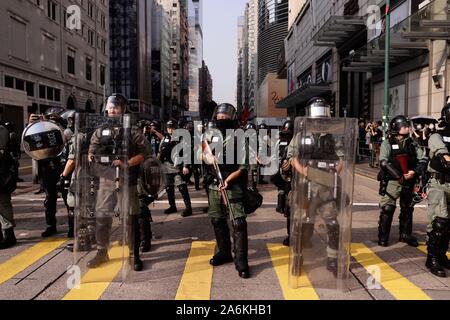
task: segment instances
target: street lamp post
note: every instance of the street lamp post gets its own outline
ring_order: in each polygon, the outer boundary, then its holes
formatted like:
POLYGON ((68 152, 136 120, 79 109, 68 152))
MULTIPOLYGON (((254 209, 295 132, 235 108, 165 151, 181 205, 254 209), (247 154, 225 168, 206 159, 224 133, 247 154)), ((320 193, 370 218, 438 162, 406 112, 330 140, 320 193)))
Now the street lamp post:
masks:
POLYGON ((386 4, 385 27, 385 64, 384 87, 384 106, 383 119, 384 137, 386 138, 387 131, 389 122, 389 108, 390 104, 389 87, 390 69, 389 71, 390 61, 390 4, 390 0, 386 0, 386 4))

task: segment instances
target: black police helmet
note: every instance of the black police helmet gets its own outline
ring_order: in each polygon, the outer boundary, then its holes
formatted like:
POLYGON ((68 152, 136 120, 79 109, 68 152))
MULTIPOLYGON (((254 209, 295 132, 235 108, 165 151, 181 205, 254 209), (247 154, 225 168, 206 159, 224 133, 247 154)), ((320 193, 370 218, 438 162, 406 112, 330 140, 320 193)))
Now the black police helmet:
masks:
POLYGON ((259 130, 268 129, 268 127, 265 123, 261 123, 258 127, 259 130))
POLYGON ((390 133, 394 135, 398 135, 402 127, 410 127, 411 123, 410 122, 405 116, 401 115, 397 116, 391 120, 389 128, 390 129, 390 133))
MULTIPOLYGON (((7 128, 8 131, 11 132, 15 131, 15 123, 11 121, 8 121, 3 124, 5 128, 7 128)), ((1 126, 1 122, 0 124, 1 126)))
POLYGON ((289 135, 293 135, 294 125, 293 121, 291 120, 286 120, 283 125, 281 130, 283 134, 289 135))
POLYGON ((166 122, 166 127, 169 128, 176 129, 177 127, 177 122, 173 120, 170 120, 166 122))
POLYGON ((103 108, 102 113, 104 113, 107 111, 106 109, 109 103, 115 106, 120 106, 122 109, 122 113, 124 114, 128 112, 128 107, 127 109, 128 104, 128 100, 126 97, 119 93, 113 93, 113 94, 109 96, 106 100, 103 108))
POLYGON ((253 123, 247 123, 247 124, 244 129, 246 130, 250 130, 251 129, 256 130, 257 128, 255 124, 253 123))
POLYGON ((228 115, 229 119, 233 120, 237 120, 237 112, 235 107, 231 104, 227 103, 224 103, 217 106, 216 107, 214 111, 212 119, 215 120, 217 120, 217 115, 220 114, 224 114, 228 115))

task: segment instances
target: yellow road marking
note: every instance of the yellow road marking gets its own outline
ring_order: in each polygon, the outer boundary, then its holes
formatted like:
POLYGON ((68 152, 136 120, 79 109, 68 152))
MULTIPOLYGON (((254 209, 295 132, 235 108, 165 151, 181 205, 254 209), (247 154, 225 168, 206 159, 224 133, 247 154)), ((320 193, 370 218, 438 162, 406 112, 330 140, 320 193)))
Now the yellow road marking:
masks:
POLYGON ((300 283, 300 288, 296 289, 292 289, 289 285, 288 281, 289 269, 289 248, 284 246, 280 244, 267 244, 268 249, 271 256, 272 262, 281 286, 284 296, 286 300, 319 300, 319 297, 312 285, 307 276, 303 274, 299 279, 300 283))
POLYGON ((210 300, 213 272, 213 268, 209 263, 209 261, 214 254, 215 248, 215 242, 206 242, 195 241, 192 244, 189 256, 186 263, 185 268, 176 296, 175 300, 210 300))
POLYGON ((367 270, 373 270, 372 267, 378 267, 380 270, 380 284, 394 297, 399 300, 432 300, 429 296, 418 287, 400 274, 377 256, 372 250, 362 243, 352 243, 352 255, 356 260, 360 264, 367 270))
POLYGON ((2 284, 30 266, 36 262, 40 259, 59 247, 66 242, 66 239, 51 238, 40 242, 30 248, 23 251, 0 265, 0 284, 2 284))
POLYGON ((116 243, 114 243, 112 248, 108 251, 109 259, 111 260, 98 268, 92 269, 86 272, 81 281, 79 288, 73 288, 64 296, 63 300, 98 300, 106 289, 122 269, 124 259, 126 259, 129 255, 129 251, 127 247, 124 248, 116 243))
MULTIPOLYGON (((417 249, 426 254, 428 253, 427 251, 427 247, 425 243, 420 243, 419 247, 417 247, 417 249)), ((447 256, 450 260, 450 254, 448 251, 447 254, 447 256)))

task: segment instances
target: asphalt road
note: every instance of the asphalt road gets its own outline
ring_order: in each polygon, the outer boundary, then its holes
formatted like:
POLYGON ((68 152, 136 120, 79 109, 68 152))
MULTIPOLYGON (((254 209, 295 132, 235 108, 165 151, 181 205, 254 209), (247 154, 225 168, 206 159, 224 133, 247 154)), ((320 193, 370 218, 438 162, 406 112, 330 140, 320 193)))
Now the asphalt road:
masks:
MULTIPOLYGON (((153 218, 153 236, 152 251, 143 255, 144 271, 137 273, 131 271, 126 282, 120 282, 120 259, 110 263, 105 269, 97 270, 95 275, 85 273, 81 270, 81 277, 97 276, 102 280, 85 285, 83 280, 80 288, 70 288, 73 269, 68 269, 74 262, 73 254, 65 250, 67 225, 66 213, 60 200, 58 212, 58 236, 45 241, 39 235, 45 228, 42 194, 36 195, 31 191, 37 188, 28 182, 21 184, 13 200, 17 229, 18 246, 0 252, 0 299, 122 299, 171 300, 176 299, 251 300, 316 299, 372 300, 419 299, 450 299, 450 279, 436 278, 425 269, 425 252, 398 242, 398 211, 395 216, 391 234, 391 246, 387 248, 377 247, 378 193, 378 183, 371 178, 356 174, 353 203, 351 273, 343 291, 311 286, 308 290, 292 289, 287 285, 287 271, 288 249, 280 245, 286 234, 285 217, 275 212, 276 190, 272 185, 261 186, 264 202, 263 206, 248 218, 249 234, 249 262, 251 270, 251 278, 246 280, 239 278, 233 264, 213 268, 207 263, 214 249, 214 237, 211 225, 202 208, 207 206, 204 192, 190 189, 195 213, 192 217, 182 218, 180 214, 164 215, 163 210, 168 206, 165 198, 151 207, 153 218), (380 286, 370 286, 369 272, 375 267, 380 271, 380 286)), ((425 242, 426 211, 424 202, 415 212, 414 232, 421 242, 425 242)), ((179 199, 178 208, 180 213, 185 207, 179 199)))

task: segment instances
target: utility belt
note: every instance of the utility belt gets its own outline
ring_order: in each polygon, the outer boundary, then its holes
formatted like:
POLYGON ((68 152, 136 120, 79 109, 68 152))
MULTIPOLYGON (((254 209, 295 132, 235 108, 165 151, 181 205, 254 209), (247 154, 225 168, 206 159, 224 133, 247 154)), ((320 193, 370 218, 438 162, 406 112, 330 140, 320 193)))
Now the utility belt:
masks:
POLYGON ((450 183, 450 174, 442 173, 432 173, 430 174, 431 178, 434 178, 439 181, 440 184, 450 183))

